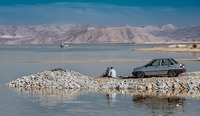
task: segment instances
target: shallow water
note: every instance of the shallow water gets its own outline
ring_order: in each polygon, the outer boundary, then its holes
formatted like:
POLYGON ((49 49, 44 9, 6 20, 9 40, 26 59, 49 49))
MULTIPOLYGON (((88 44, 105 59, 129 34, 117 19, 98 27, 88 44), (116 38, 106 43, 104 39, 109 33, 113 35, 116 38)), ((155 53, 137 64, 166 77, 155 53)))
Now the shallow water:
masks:
MULTIPOLYGON (((46 116, 55 116, 75 115, 79 116, 87 115, 92 116, 94 115, 99 116, 103 115, 112 116, 114 115, 119 116, 137 115, 144 116, 149 115, 155 116, 159 115, 164 116, 168 115, 177 116, 192 116, 200 114, 200 98, 183 97, 179 96, 175 98, 173 97, 161 98, 158 96, 138 96, 121 92, 117 92, 111 100, 109 98, 106 92, 96 92, 86 91, 82 92, 73 90, 70 95, 68 91, 66 95, 62 93, 60 97, 58 92, 54 95, 22 92, 10 89, 4 85, 5 83, 23 76, 33 74, 45 70, 56 68, 62 68, 77 71, 90 76, 98 76, 105 72, 106 66, 112 66, 117 70, 117 75, 126 76, 131 76, 131 73, 134 67, 143 65, 147 62, 77 62, 55 63, 0 63, 0 104, 0 111, 2 116, 25 116, 29 115, 46 116)), ((124 44, 70 44, 68 49, 60 49, 58 45, 0 45, 0 61, 18 61, 57 60, 105 60, 114 59, 123 60, 144 59, 149 60, 155 58, 168 57, 172 57, 176 59, 199 58, 200 54, 186 53, 173 53, 161 52, 139 51, 134 51, 131 49, 138 47, 159 46, 157 45, 146 45, 124 44)), ((187 67, 187 71, 199 71, 200 67, 199 62, 183 62, 187 67)))

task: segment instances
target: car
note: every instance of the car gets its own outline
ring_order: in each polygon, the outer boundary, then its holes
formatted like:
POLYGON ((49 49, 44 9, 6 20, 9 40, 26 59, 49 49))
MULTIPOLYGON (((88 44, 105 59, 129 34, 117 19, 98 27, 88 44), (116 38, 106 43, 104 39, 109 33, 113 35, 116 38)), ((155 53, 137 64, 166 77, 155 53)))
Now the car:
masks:
POLYGON ((133 76, 141 78, 144 78, 146 76, 156 76, 167 75, 169 77, 175 77, 179 75, 181 73, 182 73, 186 72, 186 68, 185 64, 179 63, 174 59, 172 58, 161 58, 157 59, 154 59, 145 65, 140 67, 134 68, 133 73, 132 71, 133 76))

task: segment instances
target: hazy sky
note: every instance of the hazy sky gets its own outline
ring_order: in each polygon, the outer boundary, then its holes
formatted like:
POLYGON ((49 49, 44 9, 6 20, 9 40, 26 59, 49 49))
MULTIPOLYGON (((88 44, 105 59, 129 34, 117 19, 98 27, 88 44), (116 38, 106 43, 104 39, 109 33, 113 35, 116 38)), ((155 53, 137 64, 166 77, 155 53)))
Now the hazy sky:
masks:
POLYGON ((200 25, 200 0, 0 0, 0 25, 26 25, 49 24, 62 24, 66 23, 77 24, 83 24, 115 26, 122 25, 142 26, 147 25, 154 25, 161 26, 167 24, 172 24, 179 27, 183 27, 193 25, 200 25))

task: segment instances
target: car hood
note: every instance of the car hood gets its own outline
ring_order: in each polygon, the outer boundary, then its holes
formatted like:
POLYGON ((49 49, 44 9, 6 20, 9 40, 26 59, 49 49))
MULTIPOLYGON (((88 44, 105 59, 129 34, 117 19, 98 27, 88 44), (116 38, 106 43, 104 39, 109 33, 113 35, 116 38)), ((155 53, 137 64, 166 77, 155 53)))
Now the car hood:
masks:
POLYGON ((141 70, 140 71, 144 69, 145 67, 146 66, 142 66, 134 68, 134 72, 135 71, 141 70))

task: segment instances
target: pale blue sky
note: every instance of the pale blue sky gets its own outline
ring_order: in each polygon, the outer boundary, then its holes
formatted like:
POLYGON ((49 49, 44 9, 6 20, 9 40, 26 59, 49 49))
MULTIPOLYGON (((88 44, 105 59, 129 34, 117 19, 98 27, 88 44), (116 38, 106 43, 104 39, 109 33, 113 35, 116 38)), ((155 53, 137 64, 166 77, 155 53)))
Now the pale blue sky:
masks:
POLYGON ((0 0, 0 25, 26 25, 49 24, 62 24, 66 23, 79 24, 83 24, 98 25, 109 26, 128 25, 137 26, 154 25, 161 26, 167 24, 172 24, 179 27, 183 27, 193 25, 200 25, 200 0, 0 0))

